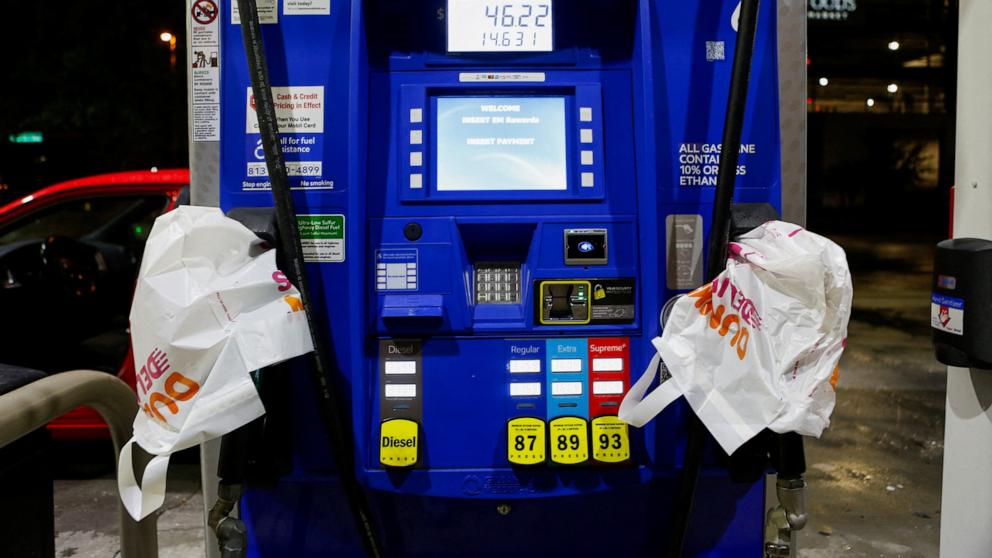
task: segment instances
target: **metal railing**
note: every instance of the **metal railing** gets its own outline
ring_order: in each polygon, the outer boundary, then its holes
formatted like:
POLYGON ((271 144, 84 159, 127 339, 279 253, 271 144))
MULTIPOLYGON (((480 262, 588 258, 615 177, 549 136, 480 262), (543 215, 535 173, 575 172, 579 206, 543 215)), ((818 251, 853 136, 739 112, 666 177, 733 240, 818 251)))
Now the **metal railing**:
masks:
MULTIPOLYGON (((76 370, 47 377, 0 396, 0 448, 26 435, 65 413, 80 406, 91 407, 99 413, 108 425, 114 447, 116 464, 122 444, 130 437, 131 426, 138 410, 134 391, 126 384, 110 374, 89 370, 76 370)), ((118 498, 121 558, 158 558, 156 513, 137 523, 127 514, 118 498)))

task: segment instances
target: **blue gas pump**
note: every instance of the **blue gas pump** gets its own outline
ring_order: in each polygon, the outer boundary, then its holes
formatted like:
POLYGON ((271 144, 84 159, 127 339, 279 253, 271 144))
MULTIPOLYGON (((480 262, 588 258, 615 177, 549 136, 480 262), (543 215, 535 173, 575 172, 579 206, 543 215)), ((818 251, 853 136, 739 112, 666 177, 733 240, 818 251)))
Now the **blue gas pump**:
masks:
MULTIPOLYGON (((704 282, 704 244, 716 187, 736 31, 736 2, 669 2, 436 0, 432 2, 285 0, 258 3, 276 121, 312 296, 334 348, 330 378, 347 425, 353 463, 335 463, 317 399, 305 375, 287 371, 283 404, 270 408, 286 466, 247 486, 241 504, 252 556, 363 555, 362 533, 372 529, 387 556, 580 555, 657 552, 665 546, 686 453, 688 408, 675 407, 643 430, 630 429, 616 418, 619 400, 649 360, 663 303, 704 282), (370 513, 368 525, 357 525, 348 484, 354 480, 370 513)), ((238 3, 221 3, 221 203, 226 209, 272 205, 259 113, 243 51, 238 3)), ((733 482, 712 446, 703 450, 696 511, 683 548, 691 556, 759 555, 763 549, 764 481, 733 482)), ((758 27, 737 170, 736 201, 781 204, 775 25, 758 27)), ((774 4, 765 2, 758 19, 774 23, 774 4)))

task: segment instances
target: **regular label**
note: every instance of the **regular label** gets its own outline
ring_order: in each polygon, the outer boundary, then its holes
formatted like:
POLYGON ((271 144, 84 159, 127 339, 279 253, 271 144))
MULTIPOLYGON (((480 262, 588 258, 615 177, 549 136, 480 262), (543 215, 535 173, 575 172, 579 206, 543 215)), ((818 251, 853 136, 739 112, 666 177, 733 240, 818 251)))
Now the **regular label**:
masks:
POLYGON ((540 419, 528 417, 512 419, 508 423, 508 445, 507 456, 510 463, 521 465, 529 465, 542 463, 546 460, 545 422, 540 419))
POLYGON ((383 422, 381 426, 380 445, 380 463, 386 466, 402 467, 415 465, 418 459, 419 426, 416 422, 405 419, 394 419, 383 422))
POLYGON ((963 335, 964 306, 964 300, 962 299, 934 293, 932 294, 931 313, 931 324, 932 328, 948 333, 959 335, 963 335))
POLYGON ((560 417, 550 421, 550 433, 551 461, 558 464, 578 464, 587 461, 589 456, 587 439, 588 435, 587 420, 577 417, 560 417))
POLYGON ((309 263, 345 262, 345 215, 297 215, 304 260, 309 263))
POLYGON ((603 416, 593 419, 592 428, 593 458, 597 461, 605 463, 618 463, 630 459, 630 449, 628 431, 628 425, 615 416, 603 416))

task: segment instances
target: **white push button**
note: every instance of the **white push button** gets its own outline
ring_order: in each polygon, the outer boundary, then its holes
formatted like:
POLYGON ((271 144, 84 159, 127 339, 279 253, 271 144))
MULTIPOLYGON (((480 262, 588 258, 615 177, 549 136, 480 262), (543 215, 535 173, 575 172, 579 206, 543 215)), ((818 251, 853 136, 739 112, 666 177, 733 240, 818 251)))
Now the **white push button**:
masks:
POLYGON ((385 375, 412 375, 416 374, 416 361, 387 361, 385 364, 385 375))
POLYGON ((588 144, 593 142, 593 131, 590 129, 580 129, 580 142, 584 144, 588 144))
POLYGON ((594 174, 590 172, 582 172, 581 175, 581 187, 594 187, 595 183, 594 174))
POLYGON ((410 152, 410 166, 414 167, 418 167, 422 166, 423 160, 423 153, 419 151, 410 152))
POLYGON ((593 152, 590 150, 582 150, 581 153, 581 165, 593 165, 593 152))
POLYGON ((552 382, 552 395, 557 396, 577 396, 582 395, 582 382, 552 382))
POLYGON ((623 371, 623 358, 594 358, 592 361, 592 370, 598 372, 619 372, 623 371))
POLYGON ((580 121, 585 122, 592 122, 592 107, 580 107, 580 121))
POLYGON ((423 130, 410 130, 410 144, 415 145, 419 145, 423 143, 423 130))
POLYGON ((423 184, 423 175, 419 173, 414 173, 410 175, 410 188, 418 189, 422 188, 423 184))
POLYGON ((537 359, 514 359, 509 361, 510 373, 539 373, 541 370, 541 360, 537 359))
POLYGON ((385 384, 385 397, 390 398, 414 398, 417 394, 417 388, 416 384, 385 384))
POLYGON ((537 382, 514 382, 510 384, 510 394, 512 397, 531 396, 541 396, 541 383, 537 382))
POLYGON ((594 395, 618 395, 623 394, 624 390, 623 381, 594 381, 592 388, 594 395))
POLYGON ((411 123, 421 123, 423 120, 423 110, 420 108, 411 108, 410 111, 410 119, 409 117, 411 123))
POLYGON ((582 359, 551 359, 551 371, 560 373, 569 372, 581 372, 582 366, 582 359))

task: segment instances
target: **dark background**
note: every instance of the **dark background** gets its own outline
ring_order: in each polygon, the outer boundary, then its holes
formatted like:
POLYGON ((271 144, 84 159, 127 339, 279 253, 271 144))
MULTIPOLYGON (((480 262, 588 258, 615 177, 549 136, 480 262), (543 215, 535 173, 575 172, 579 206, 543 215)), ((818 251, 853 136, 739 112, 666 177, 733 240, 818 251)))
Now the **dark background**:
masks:
MULTIPOLYGON (((956 22, 956 0, 810 0, 808 39, 808 225, 826 233, 926 234, 935 238, 946 234, 953 174, 956 22), (899 85, 896 94, 885 90, 890 82, 899 85), (897 51, 887 48, 891 40, 900 43, 897 51), (829 78, 826 87, 818 84, 821 77, 829 78)), ((18 2, 2 0, 4 17, 0 19, 0 46, 3 62, 0 72, 0 203, 60 180, 112 171, 187 166, 187 137, 184 3, 179 0, 58 2, 18 2), (42 131, 43 144, 12 144, 6 136, 23 131, 42 131), (171 68, 169 46, 158 38, 164 30, 177 36, 176 65, 171 68)))
POLYGON ((187 166, 187 139, 184 2, 179 0, 59 1, 32 2, 0 0, 0 127, 0 203, 61 180, 114 171, 187 166), (13 144, 7 136, 24 131, 42 131, 45 140, 40 144, 13 144), (170 47, 158 37, 166 30, 177 36, 176 68, 170 66, 170 47))

